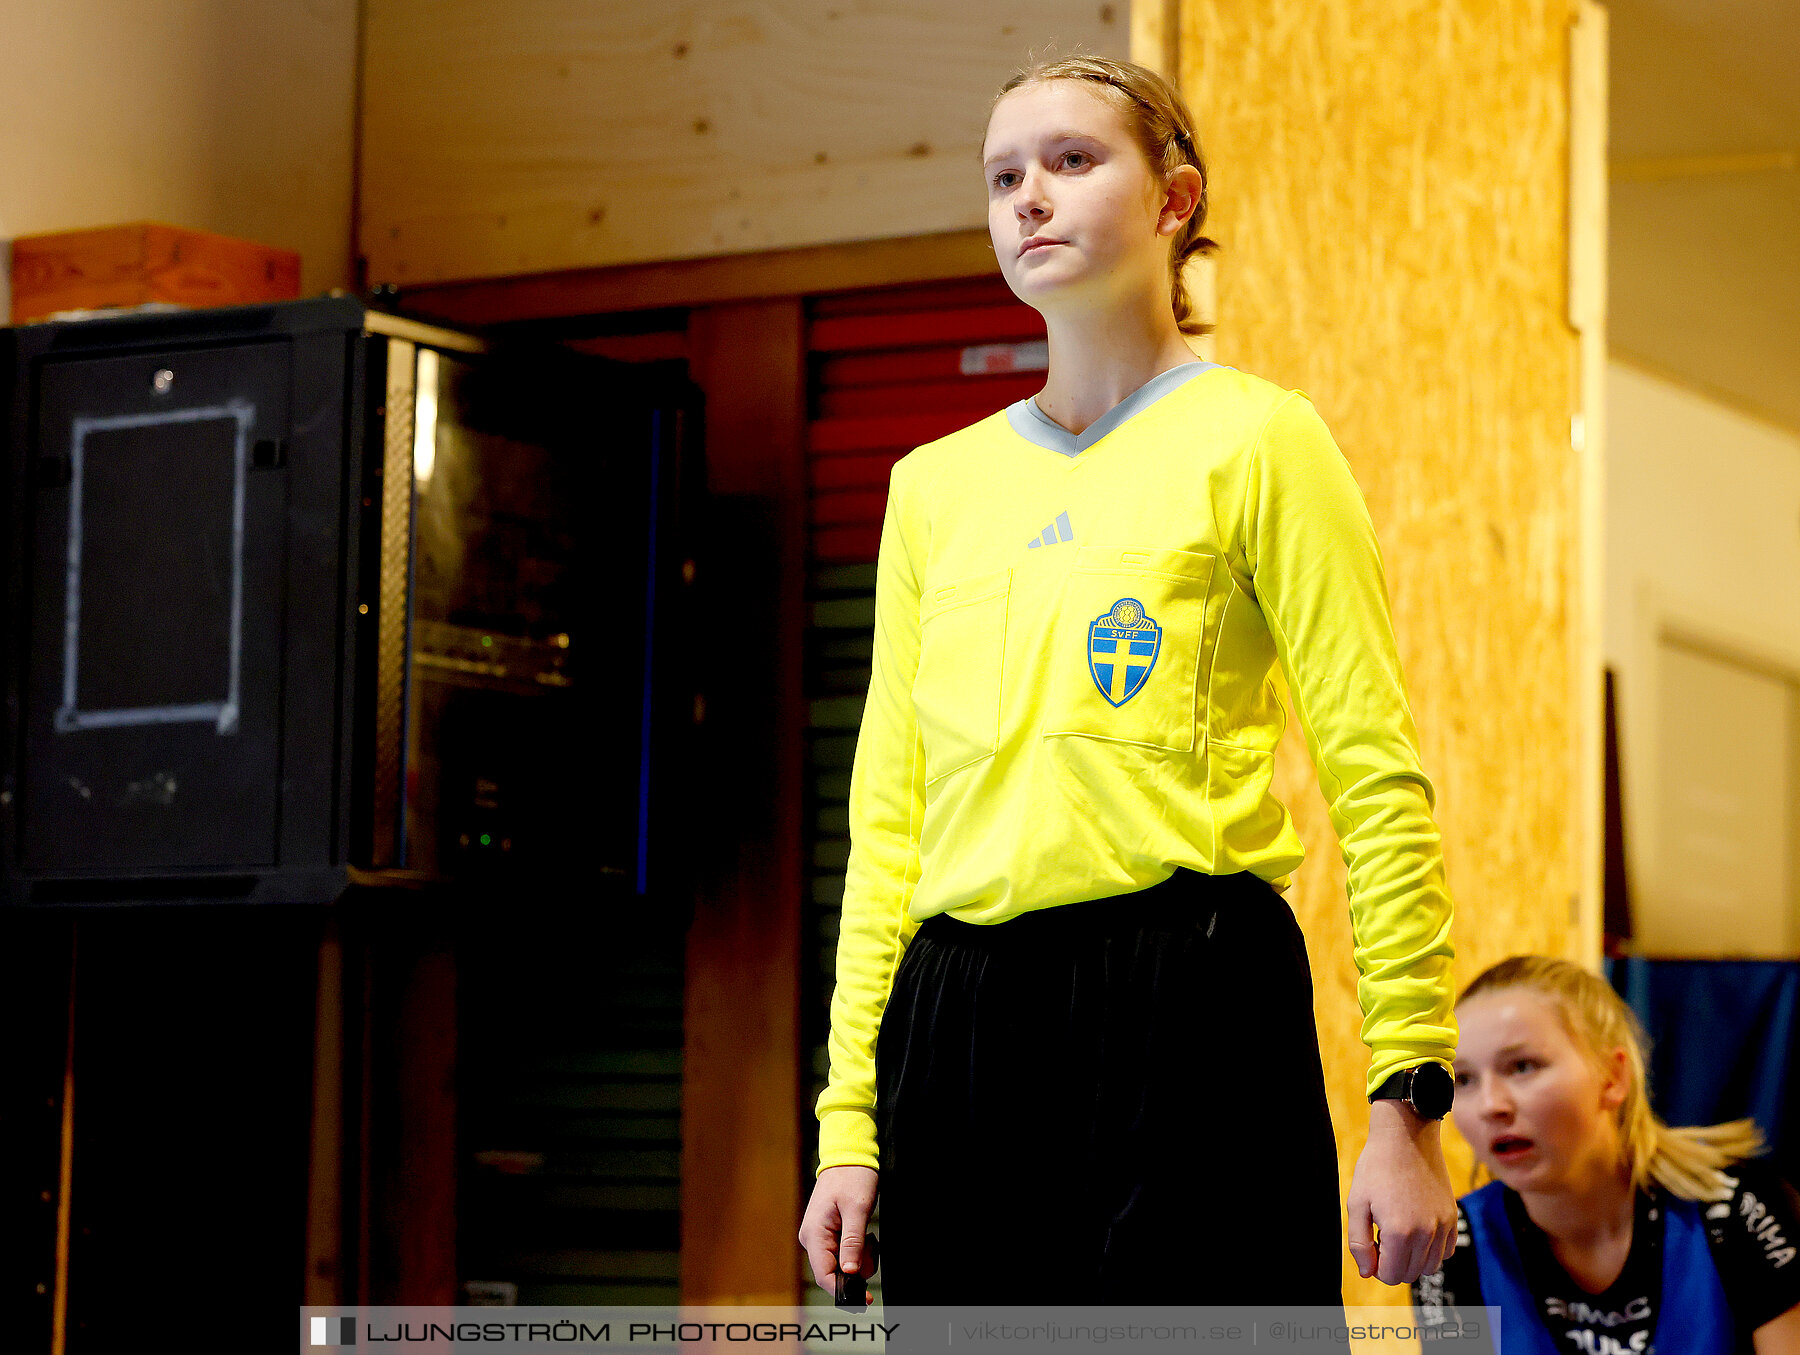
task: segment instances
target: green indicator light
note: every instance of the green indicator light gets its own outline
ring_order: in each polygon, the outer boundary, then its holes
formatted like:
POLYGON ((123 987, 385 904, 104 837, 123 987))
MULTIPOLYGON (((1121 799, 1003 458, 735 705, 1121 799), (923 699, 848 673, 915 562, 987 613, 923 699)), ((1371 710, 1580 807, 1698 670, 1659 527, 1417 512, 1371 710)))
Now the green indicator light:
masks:
POLYGON ((480 845, 487 846, 491 844, 491 835, 484 833, 479 836, 480 845))
POLYGON ((484 636, 482 638, 482 643, 483 647, 491 647, 493 642, 491 636, 484 636))

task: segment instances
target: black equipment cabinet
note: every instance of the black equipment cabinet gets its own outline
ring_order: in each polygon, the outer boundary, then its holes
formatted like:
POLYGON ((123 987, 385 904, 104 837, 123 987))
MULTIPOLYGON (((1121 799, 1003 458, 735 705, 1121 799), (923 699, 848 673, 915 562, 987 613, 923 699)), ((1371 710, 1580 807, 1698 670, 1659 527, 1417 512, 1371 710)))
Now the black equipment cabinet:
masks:
POLYGON ((0 749, 0 878, 12 903, 329 901, 351 883, 558 880, 646 897, 681 853, 659 811, 696 707, 686 657, 699 402, 683 372, 608 362, 550 345, 508 347, 326 297, 309 302, 52 323, 0 331, 0 377, 9 400, 5 493, 4 742, 0 749))
POLYGON ((363 311, 354 301, 336 301, 29 326, 5 332, 10 411, 6 525, 5 765, 0 770, 0 860, 15 901, 71 902, 198 898, 325 899, 344 888, 350 689, 337 676, 356 639, 345 604, 359 521, 346 512, 347 473, 356 461, 363 311))
MULTIPOLYGON (((0 905, 0 940, 0 1016, 25 1034, 14 1079, 0 1087, 0 1319, 40 1346, 62 1313, 72 1351, 116 1349, 159 1297, 198 1283, 217 1313, 258 1333, 295 1300, 309 1221, 310 1115, 337 1115, 322 1181, 341 1170, 339 1231, 380 1295, 386 1252, 354 1220, 386 1218, 412 1165, 398 1158, 408 1022, 455 1022, 443 987, 418 998, 418 974, 442 975, 446 938, 530 913, 469 967, 472 1011, 536 1002, 470 1039, 475 1061, 541 1010, 567 1041, 588 973, 570 938, 608 941, 607 976, 649 966, 648 1052, 664 1071, 679 1064, 679 939, 686 908, 688 742, 699 707, 688 652, 705 627, 692 602, 702 469, 699 401, 682 364, 616 364, 552 344, 486 340, 330 299, 206 311, 146 313, 0 329, 0 570, 0 905), (559 946, 560 992, 542 993, 498 962, 521 954, 520 935, 559 946), (346 1029, 315 1061, 315 1025, 346 1029), (345 1064, 312 1095, 335 1046, 345 1064), (339 908, 180 905, 322 904, 339 908)), ((605 1059, 638 1060, 633 1033, 608 1030, 605 1059)), ((634 1126, 667 1153, 676 1115, 634 1126)), ((629 983, 613 981, 605 1010, 627 1012, 629 983)))

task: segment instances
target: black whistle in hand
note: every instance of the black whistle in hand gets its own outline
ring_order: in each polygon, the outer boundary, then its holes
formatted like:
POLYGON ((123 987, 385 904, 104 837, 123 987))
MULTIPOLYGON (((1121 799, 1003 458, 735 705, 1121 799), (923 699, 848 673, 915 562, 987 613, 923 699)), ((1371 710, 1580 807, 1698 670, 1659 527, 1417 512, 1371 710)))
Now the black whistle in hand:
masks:
POLYGON ((878 1265, 879 1243, 874 1235, 867 1235, 864 1240, 858 1274, 847 1274, 840 1269, 836 1276, 834 1306, 842 1311, 853 1313, 865 1313, 868 1302, 866 1274, 874 1271, 878 1265))
POLYGON ((866 1311, 867 1304, 867 1284, 862 1274, 846 1274, 840 1270, 837 1274, 834 1305, 837 1309, 847 1312, 860 1314, 866 1311))

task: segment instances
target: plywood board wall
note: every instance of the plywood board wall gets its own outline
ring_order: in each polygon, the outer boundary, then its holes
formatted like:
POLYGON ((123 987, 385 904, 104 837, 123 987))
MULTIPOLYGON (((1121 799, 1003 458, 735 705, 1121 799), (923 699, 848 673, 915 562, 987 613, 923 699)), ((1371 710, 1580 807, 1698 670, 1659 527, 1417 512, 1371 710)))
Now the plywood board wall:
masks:
POLYGON ((991 94, 1031 53, 1049 50, 1128 54, 1129 5, 1098 0, 903 0, 874 6, 851 0, 686 0, 655 5, 529 0, 498 6, 478 0, 368 0, 363 96, 360 243, 371 281, 411 284, 696 257, 960 230, 985 225, 977 154, 991 94))
MULTIPOLYGON (((1176 59, 1211 164, 1212 234, 1224 247, 1217 264, 1217 359, 1309 393, 1345 451, 1368 500, 1382 543, 1396 624, 1456 902, 1457 984, 1515 951, 1580 956, 1577 896, 1583 886, 1581 741, 1595 737, 1571 697, 1585 653, 1579 591, 1582 473, 1570 436, 1580 397, 1577 343, 1568 308, 1571 0, 1182 0, 1176 59)), ((1323 1051, 1346 1188, 1366 1131, 1364 1072, 1343 865, 1305 748, 1291 725, 1277 785, 1295 812, 1310 853, 1291 896, 1312 950, 1323 1051)), ((1404 1293, 1358 1279, 1345 1256, 1348 1302, 1397 1301, 1404 1293)), ((1467 1149, 1446 1133, 1459 1189, 1467 1181, 1467 1149)))

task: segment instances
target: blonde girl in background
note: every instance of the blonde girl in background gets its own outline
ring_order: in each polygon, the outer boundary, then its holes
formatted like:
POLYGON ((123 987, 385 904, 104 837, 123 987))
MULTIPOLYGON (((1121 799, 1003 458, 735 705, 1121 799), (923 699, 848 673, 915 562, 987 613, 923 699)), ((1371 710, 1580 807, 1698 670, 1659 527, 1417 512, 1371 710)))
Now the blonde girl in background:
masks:
POLYGON ((1285 669, 1347 860, 1372 1108, 1350 1193, 1349 1248, 1362 1274, 1401 1284, 1437 1267, 1453 1240, 1454 1204, 1438 1141, 1453 1051, 1448 895, 1372 526, 1350 469, 1305 395, 1194 356, 1180 266, 1205 247, 1206 173, 1189 111, 1165 81, 1141 66, 1084 56, 1038 65, 1010 80, 993 107, 982 151, 991 238, 1002 275, 1047 322, 1049 361, 1043 392, 904 457, 893 471, 879 557, 872 675, 851 782, 851 841, 831 1016, 829 1085, 819 1100, 820 1170, 799 1236, 820 1285, 872 1268, 866 1228, 880 1187, 883 1293, 889 1303, 1340 1303, 1344 1229, 1304 939, 1282 894, 1304 852, 1270 782, 1283 719, 1273 672, 1285 669))
POLYGON ((1643 1355, 1793 1355, 1800 1350, 1800 1199, 1770 1163, 1757 1160, 1762 1138, 1752 1120, 1694 1128, 1670 1128, 1649 1109, 1644 1041, 1630 1008, 1600 977, 1564 960, 1526 956, 1507 959, 1474 979, 1456 1005, 1461 1037, 1455 1063, 1455 1123, 1494 1180, 1460 1201, 1457 1246, 1441 1270, 1414 1285, 1414 1302, 1424 1323, 1442 1320, 1446 1308, 1491 1305, 1501 1309, 1502 1355, 1643 1355))

